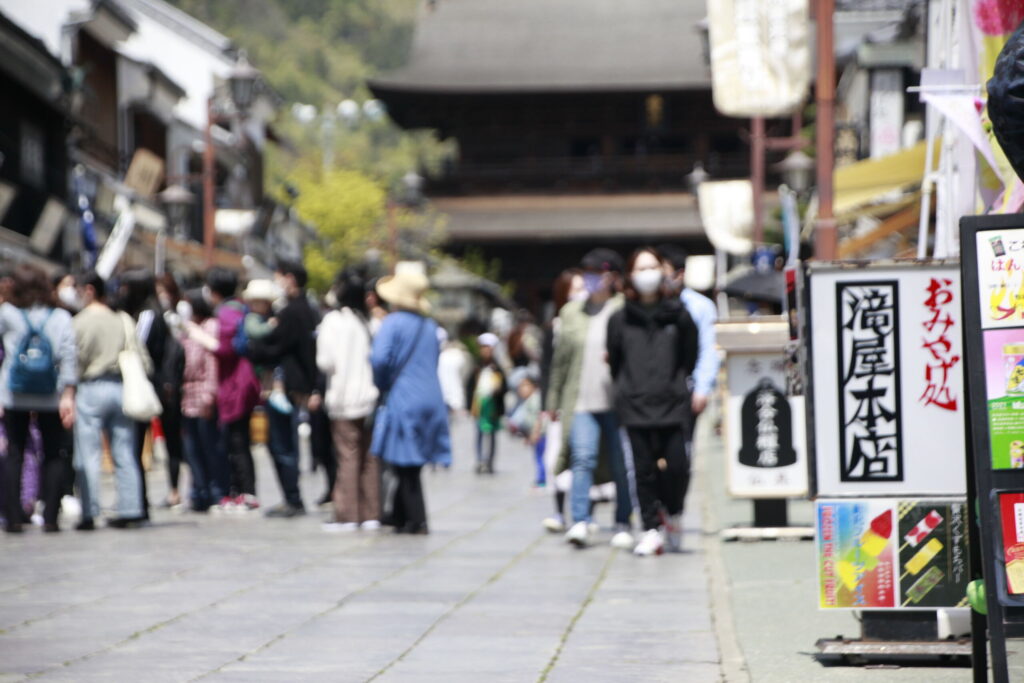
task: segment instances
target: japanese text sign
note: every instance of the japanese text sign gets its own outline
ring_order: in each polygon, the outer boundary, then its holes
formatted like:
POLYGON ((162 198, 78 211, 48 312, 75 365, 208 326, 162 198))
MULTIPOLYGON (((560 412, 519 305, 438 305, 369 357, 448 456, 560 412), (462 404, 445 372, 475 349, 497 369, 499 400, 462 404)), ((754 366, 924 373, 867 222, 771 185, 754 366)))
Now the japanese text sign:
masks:
POLYGON ((963 396, 959 274, 954 266, 942 264, 909 265, 894 262, 853 269, 823 265, 810 269, 811 388, 813 395, 814 464, 818 496, 890 495, 963 495, 967 487, 962 457, 964 449, 963 396))

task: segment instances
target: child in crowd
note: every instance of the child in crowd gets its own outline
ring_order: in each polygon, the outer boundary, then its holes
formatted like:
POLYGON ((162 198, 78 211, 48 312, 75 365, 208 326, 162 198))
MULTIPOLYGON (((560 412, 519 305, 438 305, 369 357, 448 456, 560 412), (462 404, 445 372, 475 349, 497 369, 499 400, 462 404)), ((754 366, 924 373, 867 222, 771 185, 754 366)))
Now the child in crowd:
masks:
MULTIPOLYGON (((255 279, 250 281, 243 293, 242 298, 248 308, 243 324, 243 333, 245 340, 260 340, 268 336, 277 325, 277 320, 273 313, 273 302, 283 296, 274 281, 263 279, 255 279)), ((268 402, 277 413, 290 414, 293 408, 285 392, 283 377, 280 368, 274 368, 271 375, 271 384, 268 402)), ((265 387, 267 385, 263 380, 268 374, 266 368, 257 367, 256 371, 265 387)))
POLYGON ((545 486, 546 480, 545 469, 543 460, 545 445, 541 420, 541 397, 538 388, 538 380, 534 374, 528 373, 521 377, 516 388, 518 402, 508 419, 509 432, 522 436, 534 450, 536 472, 535 485, 539 487, 545 486))
POLYGON ((492 333, 480 334, 477 340, 479 348, 479 363, 472 382, 472 414, 476 420, 477 432, 477 474, 493 474, 496 451, 497 434, 500 429, 502 416, 504 412, 504 398, 506 391, 505 375, 494 359, 494 350, 499 341, 497 336, 492 333))

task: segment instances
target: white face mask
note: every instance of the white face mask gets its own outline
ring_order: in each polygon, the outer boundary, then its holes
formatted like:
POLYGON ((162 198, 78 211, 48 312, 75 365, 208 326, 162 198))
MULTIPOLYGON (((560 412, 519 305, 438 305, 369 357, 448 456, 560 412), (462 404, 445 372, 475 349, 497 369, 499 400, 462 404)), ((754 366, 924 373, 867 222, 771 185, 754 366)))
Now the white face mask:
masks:
POLYGON ((163 311, 172 311, 172 302, 170 296, 162 294, 158 296, 159 303, 163 311))
POLYGON ((69 308, 76 311, 81 309, 82 303, 77 290, 74 286, 63 286, 58 289, 57 295, 60 301, 69 308))
POLYGON ((661 285, 663 280, 663 272, 659 269, 647 269, 634 272, 631 277, 634 287, 640 295, 646 295, 655 293, 661 285))
POLYGON ((579 302, 588 300, 589 295, 586 290, 581 290, 576 292, 569 296, 569 301, 575 301, 579 302))

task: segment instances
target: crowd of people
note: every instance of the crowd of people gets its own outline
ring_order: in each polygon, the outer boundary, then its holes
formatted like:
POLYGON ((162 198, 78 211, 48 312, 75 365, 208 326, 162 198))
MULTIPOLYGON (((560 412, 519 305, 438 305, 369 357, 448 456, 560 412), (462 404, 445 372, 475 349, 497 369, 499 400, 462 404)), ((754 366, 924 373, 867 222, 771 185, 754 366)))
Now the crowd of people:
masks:
POLYGON ((695 420, 705 408, 719 367, 714 345, 715 306, 684 285, 685 251, 669 245, 636 250, 627 261, 610 249, 595 249, 555 279, 549 316, 539 325, 529 313, 496 311, 487 325, 464 326, 451 336, 430 317, 429 282, 421 263, 399 262, 393 275, 374 280, 360 266, 343 269, 321 302, 307 296, 307 273, 300 264, 280 262, 273 277, 241 283, 235 271, 214 267, 198 285, 185 291, 173 276, 133 268, 107 282, 94 271, 52 279, 27 263, 0 275, 0 333, 3 339, 0 391, 2 409, 0 510, 7 533, 20 533, 38 508, 44 531, 59 532, 62 506, 68 519, 79 506, 77 530, 94 530, 101 519, 100 488, 103 453, 112 461, 116 501, 106 526, 122 529, 145 526, 151 512, 143 457, 146 443, 165 452, 169 492, 162 506, 231 514, 262 512, 269 517, 294 519, 308 512, 299 484, 301 442, 306 441, 328 484, 316 503, 330 508, 324 531, 374 530, 389 524, 399 533, 428 534, 421 469, 451 464, 450 420, 467 415, 475 427, 475 472, 482 477, 496 473, 501 430, 528 443, 534 462, 534 486, 551 489, 556 511, 542 523, 579 548, 595 542, 594 508, 603 501, 614 501, 612 545, 650 556, 679 547, 695 420), (252 437, 256 412, 266 417, 268 447, 283 501, 263 511, 257 493, 252 437), (151 415, 138 413, 139 392, 149 386, 156 398, 151 415), (180 488, 182 464, 188 464, 190 490, 180 488), (633 512, 638 510, 639 534, 634 535, 633 512))

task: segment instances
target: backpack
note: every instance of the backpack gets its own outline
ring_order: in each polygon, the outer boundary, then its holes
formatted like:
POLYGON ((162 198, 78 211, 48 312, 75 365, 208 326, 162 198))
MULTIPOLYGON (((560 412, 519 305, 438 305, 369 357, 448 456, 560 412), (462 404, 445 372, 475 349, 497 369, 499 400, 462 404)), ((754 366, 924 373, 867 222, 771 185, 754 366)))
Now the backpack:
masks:
POLYGON ((245 320, 250 311, 248 306, 242 306, 242 316, 236 328, 232 338, 232 347, 235 353, 241 357, 248 357, 249 353, 249 339, 245 327, 245 320))
POLYGON ((9 379, 9 388, 12 393, 19 394, 46 395, 54 394, 57 389, 58 374, 50 341, 43 330, 53 312, 52 308, 38 329, 32 325, 26 312, 21 310, 28 329, 11 360, 9 379))

